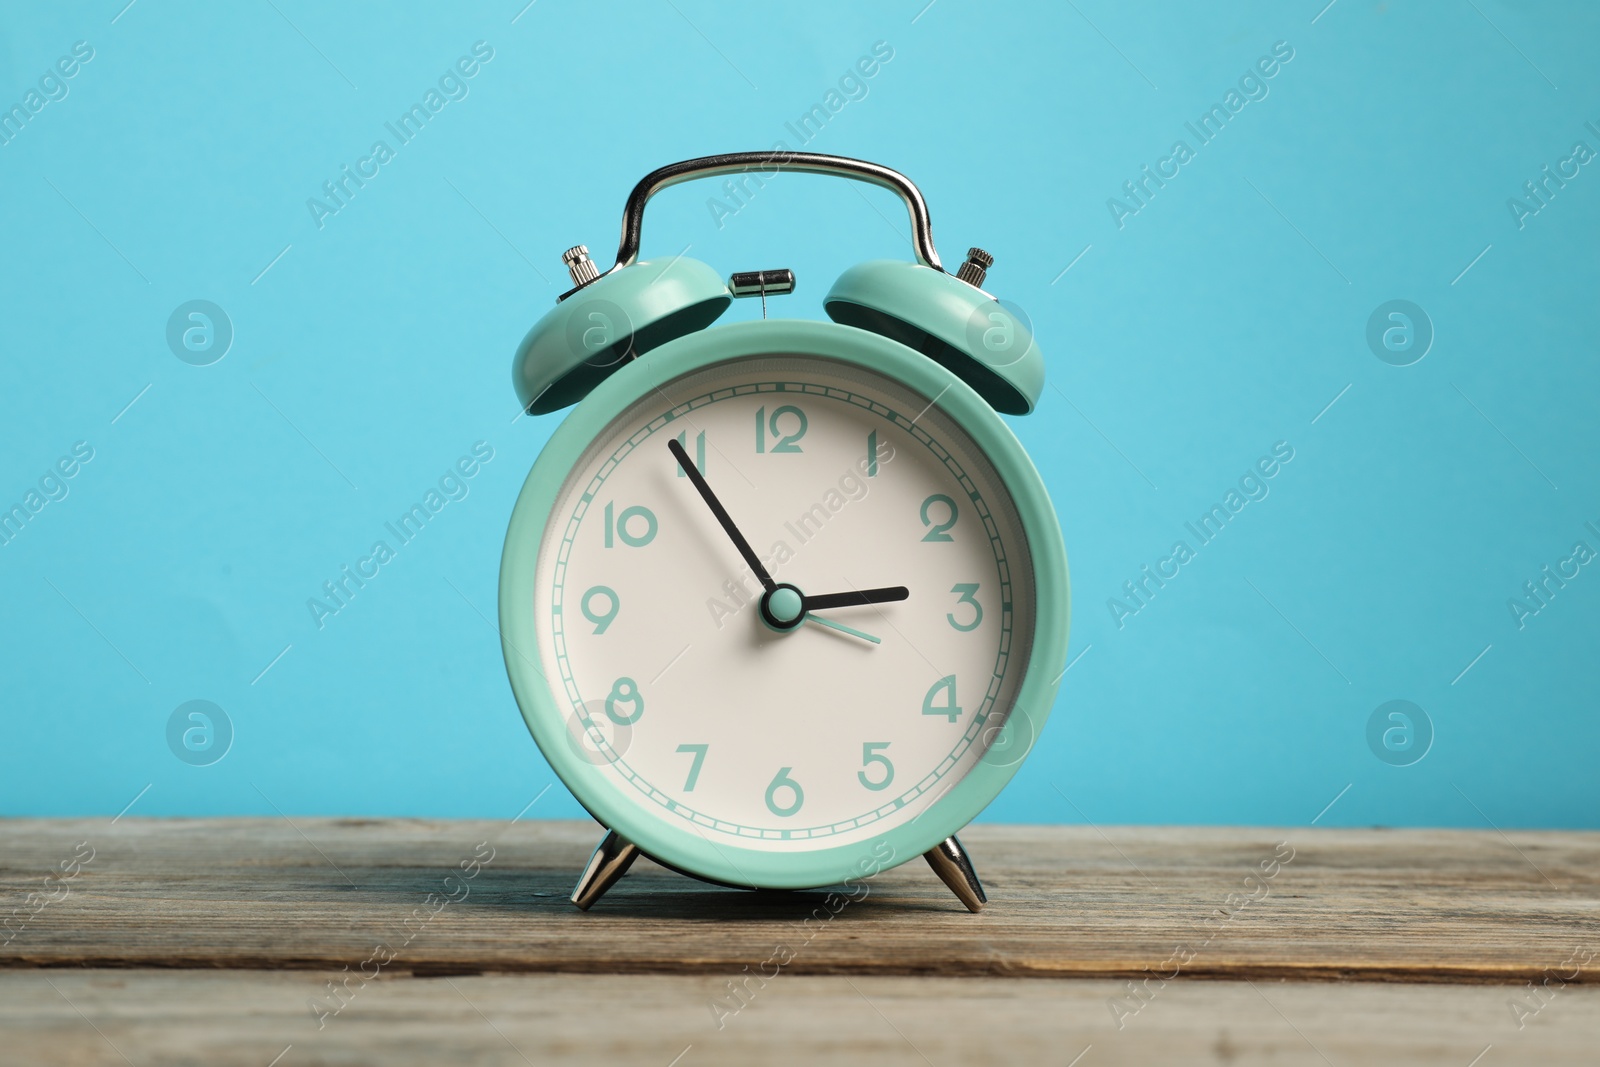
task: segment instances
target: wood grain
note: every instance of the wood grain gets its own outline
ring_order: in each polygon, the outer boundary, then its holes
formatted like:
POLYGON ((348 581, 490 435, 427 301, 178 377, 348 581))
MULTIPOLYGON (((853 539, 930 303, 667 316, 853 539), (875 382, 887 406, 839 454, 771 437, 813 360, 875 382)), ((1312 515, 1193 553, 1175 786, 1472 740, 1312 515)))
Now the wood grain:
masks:
POLYGON ((566 903, 572 880, 600 835, 592 824, 329 819, 0 821, 0 901, 17 905, 85 841, 95 855, 0 951, 0 968, 368 969, 383 976, 464 976, 484 973, 731 974, 789 954, 784 975, 1150 978, 1148 970, 1217 979, 1360 979, 1372 982, 1537 982, 1580 952, 1592 954, 1573 982, 1594 982, 1600 963, 1600 834, 1560 832, 1387 831, 973 826, 962 835, 990 892, 991 906, 979 916, 966 913, 919 859, 874 879, 865 898, 846 904, 826 893, 749 893, 708 886, 643 862, 589 914, 566 903), (444 881, 482 842, 493 848, 493 860, 453 890, 444 881), (1225 921, 1207 919, 1251 891, 1259 896, 1225 921), (432 913, 428 894, 466 895, 432 913), (1262 864, 1292 853, 1267 879, 1262 864))
POLYGON ((1444 1067, 1593 1064, 1600 1033, 1600 986, 1568 988, 1519 1029, 1507 1003, 1516 991, 1505 986, 1214 981, 1172 983, 1119 1029, 1105 1002, 1123 990, 1115 980, 946 979, 863 976, 781 976, 756 992, 737 1015, 714 1017, 709 1005, 726 993, 726 981, 706 976, 533 975, 381 979, 356 992, 338 1015, 320 1019, 307 1006, 334 976, 322 972, 26 970, 0 973, 0 1063, 101 1067, 188 1063, 209 1067, 305 1067, 316 1065, 438 1065, 619 1064, 645 1067, 830 1063, 899 1067, 958 1064, 1049 1064, 1078 1067, 1163 1064, 1298 1067, 1368 1064, 1444 1067))

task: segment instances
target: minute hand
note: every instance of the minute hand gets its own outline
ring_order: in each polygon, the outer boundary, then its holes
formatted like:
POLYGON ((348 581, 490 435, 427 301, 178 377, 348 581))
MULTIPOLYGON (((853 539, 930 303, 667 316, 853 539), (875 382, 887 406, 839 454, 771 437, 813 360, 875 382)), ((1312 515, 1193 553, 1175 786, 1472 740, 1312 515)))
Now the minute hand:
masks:
POLYGON ((668 446, 683 473, 687 476, 705 502, 752 572, 767 591, 773 590, 776 584, 695 465, 684 448, 677 440, 668 438, 668 446))
POLYGON ((908 600, 909 592, 906 587, 897 586, 809 596, 802 596, 802 606, 805 611, 810 611, 908 600))

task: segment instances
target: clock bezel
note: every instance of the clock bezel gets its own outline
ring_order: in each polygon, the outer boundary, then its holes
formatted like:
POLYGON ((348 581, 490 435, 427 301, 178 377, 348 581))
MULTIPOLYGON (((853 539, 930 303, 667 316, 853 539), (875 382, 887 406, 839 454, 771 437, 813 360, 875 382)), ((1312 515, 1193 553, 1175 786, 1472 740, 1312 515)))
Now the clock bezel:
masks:
POLYGON ((1045 726, 1065 667, 1070 617, 1069 574, 1059 522, 1039 474, 1009 427, 972 388, 935 362, 900 343, 854 327, 806 320, 763 320, 715 327, 679 338, 649 352, 600 383, 559 425, 534 463, 514 505, 503 552, 498 600, 502 648, 513 693, 535 743, 572 794, 597 820, 666 865, 715 882, 756 888, 795 889, 828 885, 891 867, 928 851, 976 818, 1009 782, 1045 726), (561 701, 537 668, 539 639, 534 597, 538 557, 554 505, 571 471, 597 436, 638 400, 669 380, 725 362, 771 355, 807 356, 856 366, 888 377, 936 403, 986 457, 1014 502, 1031 559, 1034 581, 1035 626, 1029 658, 1011 713, 989 750, 1024 744, 1027 750, 1008 762, 980 760, 960 781, 911 822, 853 843, 811 850, 765 851, 707 839, 694 829, 635 804, 603 767, 587 762, 567 743, 568 729, 561 701))

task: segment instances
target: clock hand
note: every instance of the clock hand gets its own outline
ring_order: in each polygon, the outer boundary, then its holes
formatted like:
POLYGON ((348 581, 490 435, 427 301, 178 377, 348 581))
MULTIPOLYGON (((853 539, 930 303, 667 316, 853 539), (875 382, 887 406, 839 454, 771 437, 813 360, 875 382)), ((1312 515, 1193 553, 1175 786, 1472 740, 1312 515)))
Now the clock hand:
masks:
POLYGON ((768 592, 772 591, 776 584, 737 527, 683 447, 676 439, 669 438, 668 446, 682 471, 689 479, 701 496, 752 572, 768 592))
POLYGON ((897 586, 802 597, 802 608, 808 612, 813 610, 867 605, 907 600, 909 596, 908 588, 901 586, 897 586))
POLYGON ((863 639, 874 644, 881 644, 881 639, 877 637, 829 619, 809 613, 805 620, 863 639))

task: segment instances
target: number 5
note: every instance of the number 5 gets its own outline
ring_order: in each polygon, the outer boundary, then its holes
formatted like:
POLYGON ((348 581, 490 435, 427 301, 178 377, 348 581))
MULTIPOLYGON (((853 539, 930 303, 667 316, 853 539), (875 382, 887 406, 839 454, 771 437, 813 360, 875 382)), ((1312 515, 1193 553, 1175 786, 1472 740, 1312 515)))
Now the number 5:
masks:
POLYGON ((875 791, 881 791, 890 785, 894 777, 894 768, 889 758, 878 751, 889 748, 890 742, 868 742, 863 744, 863 767, 870 767, 874 764, 881 764, 886 769, 880 781, 875 782, 870 780, 865 770, 857 772, 858 779, 865 788, 875 791))

